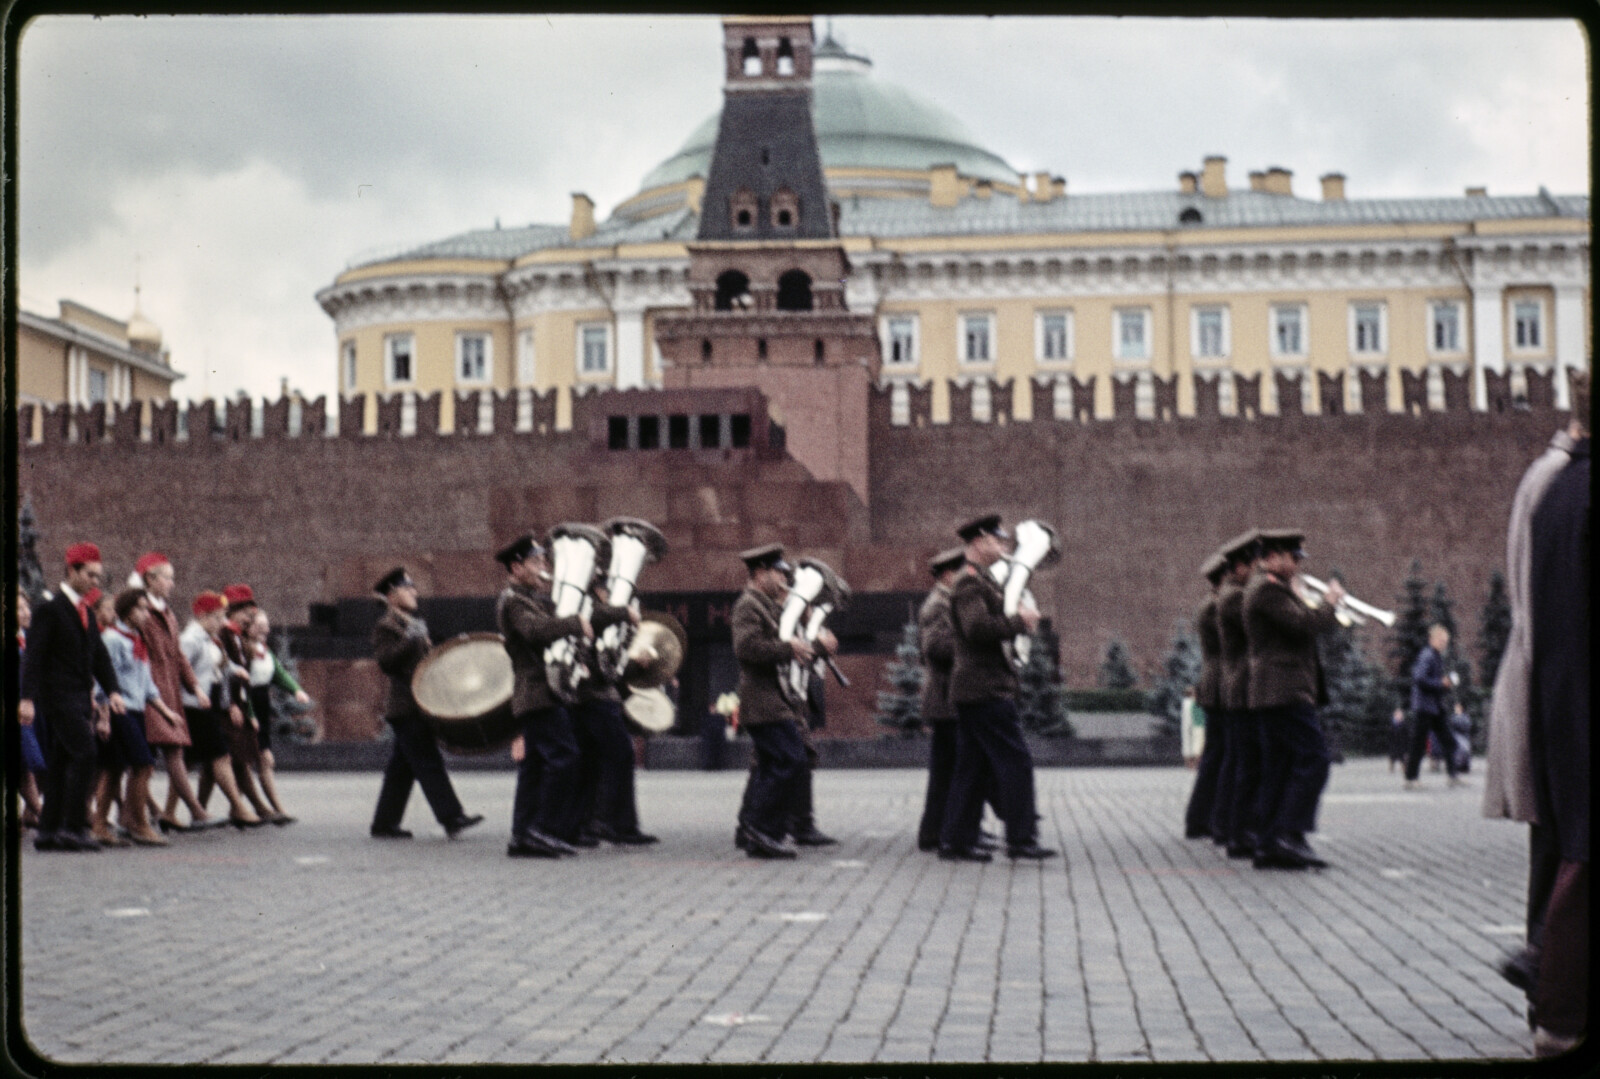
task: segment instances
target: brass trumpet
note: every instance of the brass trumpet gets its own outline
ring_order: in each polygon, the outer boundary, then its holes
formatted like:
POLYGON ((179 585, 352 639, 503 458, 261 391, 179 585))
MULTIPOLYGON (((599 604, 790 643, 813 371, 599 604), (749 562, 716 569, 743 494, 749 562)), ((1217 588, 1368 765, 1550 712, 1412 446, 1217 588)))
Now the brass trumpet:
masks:
MULTIPOLYGON (((1392 627, 1396 619, 1395 613, 1368 604, 1346 593, 1341 599, 1334 612, 1340 624, 1346 626, 1366 624, 1368 620, 1375 620, 1387 628, 1392 627)), ((1302 573, 1299 577, 1305 585, 1319 597, 1325 597, 1330 587, 1318 578, 1302 573)))

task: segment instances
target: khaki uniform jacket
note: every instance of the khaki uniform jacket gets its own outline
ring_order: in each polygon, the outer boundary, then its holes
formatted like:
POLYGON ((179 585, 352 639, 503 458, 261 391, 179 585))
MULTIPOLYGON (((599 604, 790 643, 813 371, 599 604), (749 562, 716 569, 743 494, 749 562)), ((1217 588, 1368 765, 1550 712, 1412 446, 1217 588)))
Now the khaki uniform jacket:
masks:
POLYGON ((779 690, 779 677, 793 658, 792 646, 779 640, 779 620, 781 609, 777 602, 751 587, 747 587, 736 601, 732 615, 732 639, 734 654, 740 668, 740 679, 738 689, 740 725, 745 727, 789 721, 805 726, 804 716, 792 706, 779 690))
POLYGON ((496 624, 504 639, 504 646, 512 663, 514 680, 511 712, 517 716, 562 704, 548 685, 544 659, 545 649, 560 639, 582 634, 582 624, 578 616, 556 617, 553 599, 548 595, 518 584, 511 584, 501 592, 496 605, 496 624))
POLYGON ((1258 709, 1304 704, 1315 706, 1327 703, 1328 698, 1316 645, 1317 635, 1338 628, 1333 606, 1326 604, 1312 610, 1288 586, 1267 573, 1259 573, 1245 590, 1244 617, 1249 646, 1249 708, 1258 709))
POLYGON ((1220 641, 1220 703, 1222 708, 1235 712, 1245 711, 1250 707, 1248 694, 1249 678, 1248 640, 1245 629, 1243 608, 1245 589, 1230 580, 1223 583, 1217 592, 1217 618, 1220 641))
POLYGON ((924 676, 920 706, 921 718, 926 722, 954 721, 956 714, 950 699, 950 680, 955 648, 955 635, 951 612, 951 592, 941 583, 929 593, 921 606, 918 617, 920 650, 924 676))
POLYGON ((950 698, 953 705, 1002 698, 1013 699, 1018 687, 1017 675, 1003 649, 1003 644, 1027 630, 1019 615, 1007 617, 1003 612, 1004 600, 1002 590, 985 569, 976 569, 959 575, 952 586, 951 603, 955 645, 950 687, 950 698))
POLYGON ((432 648, 426 623, 420 618, 408 615, 389 606, 376 624, 373 635, 374 654, 380 669, 389 679, 389 689, 383 715, 385 719, 402 718, 421 715, 411 689, 412 677, 418 665, 432 648))
POLYGON ((1214 593, 1201 607, 1196 616, 1195 623, 1201 654, 1201 671, 1196 690, 1196 702, 1209 713, 1213 713, 1220 707, 1221 695, 1221 634, 1217 609, 1217 598, 1214 593))

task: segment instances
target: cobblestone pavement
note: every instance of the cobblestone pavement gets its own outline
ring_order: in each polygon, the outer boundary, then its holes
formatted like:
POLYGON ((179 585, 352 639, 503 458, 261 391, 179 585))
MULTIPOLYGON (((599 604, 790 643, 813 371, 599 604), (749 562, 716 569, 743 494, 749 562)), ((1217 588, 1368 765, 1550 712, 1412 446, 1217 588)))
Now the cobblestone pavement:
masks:
POLYGON ((1336 766, 1315 843, 1334 868, 1308 873, 1256 871, 1180 834, 1191 772, 1176 769, 1040 770, 1042 838, 1065 855, 1045 864, 948 864, 913 849, 924 778, 918 771, 826 771, 815 778, 820 823, 842 842, 785 864, 746 860, 730 842, 743 773, 640 773, 641 817, 664 841, 653 849, 604 848, 558 862, 505 858, 513 776, 471 772, 455 777, 465 804, 489 820, 458 841, 446 841, 416 793, 407 819, 417 840, 380 842, 365 836, 378 774, 281 775, 283 796, 302 821, 288 828, 176 836, 171 848, 68 855, 22 851, 24 1031, 41 1055, 63 1061, 213 1063, 1190 1061, 1439 1060, 1529 1057, 1523 998, 1494 972, 1496 958, 1521 943, 1527 838, 1523 827, 1479 818, 1480 779, 1457 791, 1425 773, 1425 790, 1406 794, 1380 761, 1336 766))

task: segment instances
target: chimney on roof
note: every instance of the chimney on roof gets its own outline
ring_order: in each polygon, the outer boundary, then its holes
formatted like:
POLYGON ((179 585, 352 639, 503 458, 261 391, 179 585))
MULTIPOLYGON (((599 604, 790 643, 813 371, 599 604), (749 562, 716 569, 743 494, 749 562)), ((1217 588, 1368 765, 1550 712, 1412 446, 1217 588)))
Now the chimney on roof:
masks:
POLYGON ((1248 175, 1250 190, 1254 192, 1266 191, 1265 173, 1261 171, 1250 171, 1248 175))
POLYGON ((1050 183, 1050 195, 1052 200, 1066 197, 1066 181, 1064 177, 1052 177, 1050 183))
POLYGON ((1202 173, 1200 179, 1200 193, 1210 198, 1222 198, 1227 196, 1227 188, 1225 172, 1226 156, 1212 155, 1204 158, 1202 173))
POLYGON ((1187 194, 1194 194, 1197 190, 1198 178, 1197 174, 1191 171, 1184 171, 1179 173, 1180 193, 1187 194))
POLYGON ((1487 189, 1483 186, 1475 186, 1464 189, 1466 197, 1487 197, 1487 189))
POLYGON ((571 219, 569 229, 570 238, 574 241, 586 239, 595 233, 594 202, 584 193, 573 193, 571 219))
POLYGON ((1050 173, 1043 171, 1033 173, 1032 196, 1035 201, 1042 202, 1050 202, 1052 195, 1050 173))
POLYGON ((1335 172, 1323 175, 1320 179, 1322 190, 1322 200, 1328 202, 1345 200, 1345 175, 1335 172))
POLYGON ((1270 194, 1286 196, 1292 196, 1292 171, 1281 167, 1274 166, 1267 168, 1264 179, 1264 190, 1270 194))

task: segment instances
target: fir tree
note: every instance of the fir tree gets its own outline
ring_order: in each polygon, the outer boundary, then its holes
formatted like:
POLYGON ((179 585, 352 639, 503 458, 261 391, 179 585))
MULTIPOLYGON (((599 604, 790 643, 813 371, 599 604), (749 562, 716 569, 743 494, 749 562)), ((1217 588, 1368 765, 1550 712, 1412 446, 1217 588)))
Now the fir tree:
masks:
POLYGON ((1054 735, 1069 733, 1059 665, 1059 641, 1049 619, 1043 619, 1035 631, 1029 635, 1028 657, 1018 674, 1017 712, 1023 727, 1036 733, 1054 735))
POLYGON ((1390 696, 1397 703, 1409 700, 1411 673, 1417 657, 1427 644, 1427 633, 1432 614, 1420 559, 1414 559, 1397 600, 1397 619, 1389 634, 1388 657, 1391 663, 1390 696))
POLYGON ((1197 686, 1201 672, 1201 659, 1199 642, 1191 624, 1187 620, 1179 619, 1173 623, 1172 637, 1168 652, 1163 662, 1163 672, 1150 695, 1149 706, 1153 712, 1163 717, 1161 731, 1165 734, 1176 734, 1179 729, 1182 705, 1186 689, 1197 686))
POLYGON ((1331 749, 1337 757, 1344 753, 1383 753, 1387 751, 1392 706, 1384 673, 1367 658, 1360 634, 1354 628, 1341 626, 1336 631, 1320 636, 1318 643, 1330 702, 1320 712, 1331 749))
POLYGON ((1494 570, 1490 578, 1488 596, 1479 616, 1477 646, 1479 662, 1479 684, 1484 688, 1492 687, 1497 676, 1499 666, 1508 643, 1511 630, 1512 618, 1505 578, 1499 570, 1494 570))
POLYGON ((1136 686, 1138 680, 1133 668, 1127 647, 1120 638, 1114 638, 1107 647, 1106 653, 1098 673, 1097 684, 1103 688, 1114 689, 1130 689, 1136 686))
POLYGON ((914 617, 904 625, 901 639, 896 647, 895 656, 884 668, 883 676, 892 688, 878 691, 876 721, 909 737, 922 729, 923 723, 920 712, 921 691, 925 676, 921 663, 918 626, 914 617))

